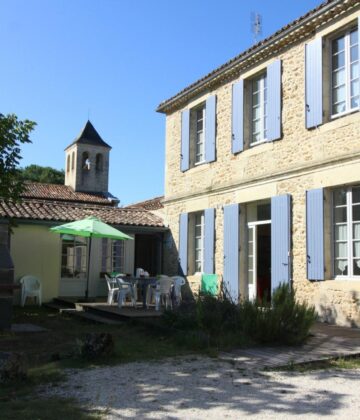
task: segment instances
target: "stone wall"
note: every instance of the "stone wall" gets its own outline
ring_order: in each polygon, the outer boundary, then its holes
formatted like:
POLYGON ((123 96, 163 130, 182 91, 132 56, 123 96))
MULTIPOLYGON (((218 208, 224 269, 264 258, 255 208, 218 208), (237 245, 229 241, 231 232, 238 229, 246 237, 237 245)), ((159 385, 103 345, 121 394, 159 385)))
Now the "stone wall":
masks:
MULTIPOLYGON (((309 38, 285 50, 271 60, 261 63, 211 92, 207 92, 187 104, 185 108, 167 115, 166 128, 165 213, 172 235, 165 250, 166 267, 169 273, 177 271, 177 251, 179 236, 179 213, 192 212, 212 207, 216 208, 215 271, 221 275, 223 268, 223 206, 232 203, 247 203, 286 193, 292 196, 293 283, 299 299, 315 304, 323 319, 341 324, 360 326, 360 280, 335 280, 331 278, 330 239, 326 246, 326 281, 310 283, 306 278, 305 197, 306 190, 321 187, 329 188, 345 184, 360 183, 360 113, 356 112, 336 119, 324 121, 323 125, 311 130, 305 129, 304 58, 305 43, 309 38), (231 154, 231 100, 232 84, 241 77, 245 79, 257 73, 278 57, 282 60, 282 138, 274 142, 261 144, 251 148, 247 147, 243 152, 236 155, 231 154), (181 126, 181 111, 199 104, 212 94, 217 94, 217 129, 216 142, 217 158, 215 162, 197 166, 184 173, 180 172, 181 126)), ((320 34, 326 37, 335 29, 356 21, 357 13, 340 18, 323 28, 320 34)), ((189 277, 189 281, 196 290, 199 284, 199 278, 189 277)), ((240 290, 244 291, 245 272, 241 271, 240 290)), ((326 226, 330 226, 328 204, 326 226)))

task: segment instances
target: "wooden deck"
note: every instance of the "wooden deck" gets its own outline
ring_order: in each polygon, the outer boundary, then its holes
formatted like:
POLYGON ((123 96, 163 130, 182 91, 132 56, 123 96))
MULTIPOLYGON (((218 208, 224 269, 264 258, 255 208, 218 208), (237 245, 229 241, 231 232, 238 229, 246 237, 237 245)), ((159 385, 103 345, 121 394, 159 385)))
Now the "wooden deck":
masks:
POLYGON ((157 311, 153 308, 145 309, 140 304, 136 308, 129 306, 127 306, 120 308, 115 304, 110 305, 102 303, 78 303, 82 307, 84 311, 89 311, 95 313, 111 316, 122 318, 156 318, 162 316, 162 311, 157 311))
POLYGON ((155 307, 153 306, 148 309, 143 308, 142 302, 138 302, 136 309, 129 304, 119 308, 117 304, 107 305, 105 297, 91 298, 86 301, 84 298, 72 297, 60 297, 55 299, 54 299, 52 303, 46 304, 49 308, 63 312, 95 322, 102 322, 108 324, 115 324, 123 322, 130 319, 142 321, 154 319, 158 319, 162 315, 162 311, 155 311, 155 307))

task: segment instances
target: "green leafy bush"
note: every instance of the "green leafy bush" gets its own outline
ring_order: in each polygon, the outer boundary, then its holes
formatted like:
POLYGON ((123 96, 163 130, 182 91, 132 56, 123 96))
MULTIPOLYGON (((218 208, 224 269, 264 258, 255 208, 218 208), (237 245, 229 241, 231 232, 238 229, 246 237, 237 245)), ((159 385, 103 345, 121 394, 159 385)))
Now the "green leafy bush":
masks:
POLYGON ((316 319, 315 309, 305 303, 296 302, 295 293, 288 285, 284 284, 278 287, 273 293, 271 306, 264 306, 259 304, 259 302, 243 302, 239 307, 242 328, 244 333, 249 335, 257 342, 266 343, 296 345, 303 343, 309 334, 309 331, 316 319))
MULTIPOLYGON (((310 329, 316 319, 315 309, 304 303, 300 303, 296 301, 294 292, 287 284, 279 286, 273 294, 271 306, 266 302, 250 301, 246 300, 236 304, 231 301, 225 292, 219 297, 208 295, 199 296, 196 301, 182 305, 174 311, 166 311, 163 318, 166 325, 175 330, 191 332, 190 337, 208 337, 208 343, 220 346, 229 346, 252 342, 259 343, 297 345, 303 343, 308 336, 310 329)), ((205 339, 200 341, 204 343, 205 339)))

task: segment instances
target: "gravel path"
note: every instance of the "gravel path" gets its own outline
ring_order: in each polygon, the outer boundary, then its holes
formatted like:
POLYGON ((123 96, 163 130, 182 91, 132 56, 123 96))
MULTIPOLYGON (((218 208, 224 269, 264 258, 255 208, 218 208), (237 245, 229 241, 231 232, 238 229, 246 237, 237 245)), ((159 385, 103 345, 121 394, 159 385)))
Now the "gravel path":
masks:
POLYGON ((314 371, 310 373, 266 372, 267 373, 244 371, 236 365, 214 359, 189 357, 156 362, 132 363, 110 367, 68 371, 68 381, 60 386, 45 389, 41 393, 48 396, 72 397, 88 407, 103 410, 107 419, 125 419, 129 418, 150 419, 237 419, 243 417, 254 419, 286 419, 301 416, 305 419, 318 419, 324 416, 347 420, 360 418, 360 369, 346 370, 314 371))

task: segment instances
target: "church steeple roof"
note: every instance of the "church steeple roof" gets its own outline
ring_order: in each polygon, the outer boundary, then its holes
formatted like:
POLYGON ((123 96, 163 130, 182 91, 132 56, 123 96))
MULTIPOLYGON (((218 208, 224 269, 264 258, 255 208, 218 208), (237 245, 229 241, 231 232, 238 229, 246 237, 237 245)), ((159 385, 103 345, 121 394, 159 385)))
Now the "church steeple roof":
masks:
POLYGON ((100 136, 90 121, 88 120, 84 127, 77 138, 67 147, 69 147, 75 144, 76 143, 86 144, 105 147, 111 149, 111 145, 110 147, 100 136))

